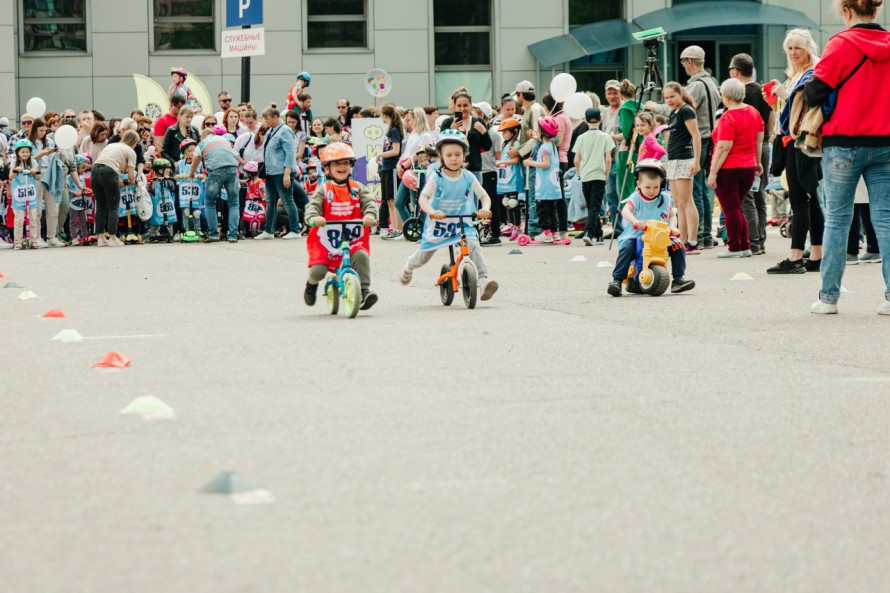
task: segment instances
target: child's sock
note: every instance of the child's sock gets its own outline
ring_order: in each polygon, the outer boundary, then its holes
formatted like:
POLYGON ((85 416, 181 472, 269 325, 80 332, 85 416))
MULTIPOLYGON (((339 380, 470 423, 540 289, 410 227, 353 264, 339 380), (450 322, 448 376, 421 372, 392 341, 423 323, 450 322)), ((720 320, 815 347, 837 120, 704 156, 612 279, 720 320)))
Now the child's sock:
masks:
POLYGON ((697 245, 697 240, 689 240, 688 243, 693 247, 697 245))

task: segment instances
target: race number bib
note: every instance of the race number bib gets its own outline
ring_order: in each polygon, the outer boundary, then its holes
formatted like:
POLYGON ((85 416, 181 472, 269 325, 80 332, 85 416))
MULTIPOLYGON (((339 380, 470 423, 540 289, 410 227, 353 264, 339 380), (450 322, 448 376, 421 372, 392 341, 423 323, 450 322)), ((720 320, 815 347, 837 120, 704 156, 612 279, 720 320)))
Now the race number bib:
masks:
POLYGON ((72 196, 70 199, 70 209, 76 211, 83 211, 86 207, 86 199, 82 196, 72 196))
MULTIPOLYGON (((468 223, 460 218, 447 218, 440 220, 434 220, 430 218, 426 220, 421 239, 421 251, 431 250, 458 243, 461 235, 461 226, 468 223)), ((469 237, 469 231, 465 232, 469 237)))
POLYGON ((172 199, 164 199, 163 200, 159 200, 154 204, 153 213, 149 223, 157 226, 165 224, 171 224, 177 222, 177 218, 174 204, 172 199))
POLYGON ((135 202, 136 191, 134 186, 125 185, 120 191, 121 202, 119 209, 119 217, 125 217, 129 211, 129 213, 135 215, 137 212, 135 202))
POLYGON ((345 240, 351 245, 361 240, 363 232, 363 227, 361 223, 355 223, 342 225, 338 223, 323 227, 318 229, 318 237, 321 243, 329 253, 340 255, 341 251, 341 243, 345 240))
POLYGON ((266 211, 265 204, 258 200, 247 200, 243 213, 242 219, 246 221, 257 221, 264 222, 266 218, 266 211))
POLYGON ((200 208, 203 198, 203 191, 201 182, 196 180, 182 180, 179 185, 178 192, 179 204, 180 208, 200 208))
POLYGON ((36 186, 32 185, 22 185, 14 188, 13 193, 13 208, 21 210, 28 208, 36 208, 38 203, 36 191, 36 186))

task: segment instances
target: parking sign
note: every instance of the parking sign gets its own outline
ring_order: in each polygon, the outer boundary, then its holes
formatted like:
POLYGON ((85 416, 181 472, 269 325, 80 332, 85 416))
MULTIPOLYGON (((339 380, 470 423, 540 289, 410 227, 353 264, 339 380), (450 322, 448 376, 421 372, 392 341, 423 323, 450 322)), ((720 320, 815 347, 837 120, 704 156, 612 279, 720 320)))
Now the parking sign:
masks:
POLYGON ((226 27, 239 27, 249 25, 259 25, 263 23, 262 4, 262 0, 226 0, 226 27))

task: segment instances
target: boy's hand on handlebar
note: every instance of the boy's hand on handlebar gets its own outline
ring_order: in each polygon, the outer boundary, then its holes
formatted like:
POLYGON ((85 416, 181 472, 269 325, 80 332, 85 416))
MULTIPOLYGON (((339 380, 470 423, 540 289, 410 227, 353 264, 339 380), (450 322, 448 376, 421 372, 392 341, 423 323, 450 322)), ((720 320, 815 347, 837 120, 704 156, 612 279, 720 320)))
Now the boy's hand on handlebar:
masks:
POLYGON ((679 238, 681 235, 680 230, 676 228, 671 228, 670 231, 670 236, 679 238))
POLYGON ((372 215, 368 214, 370 215, 365 215, 362 220, 362 223, 364 227, 370 227, 374 226, 376 222, 376 218, 372 215))
POLYGON ((647 226, 645 222, 641 221, 637 221, 633 223, 633 228, 636 230, 641 231, 645 231, 647 226))
POLYGON ((326 222, 326 219, 322 216, 317 216, 312 218, 310 222, 311 226, 321 227, 325 226, 326 222))
POLYGON ((481 209, 476 213, 476 217, 481 220, 487 219, 491 218, 491 211, 489 210, 481 209))
POLYGON ((446 218, 446 216, 444 212, 440 210, 436 210, 433 212, 429 214, 430 218, 436 220, 441 220, 446 218))

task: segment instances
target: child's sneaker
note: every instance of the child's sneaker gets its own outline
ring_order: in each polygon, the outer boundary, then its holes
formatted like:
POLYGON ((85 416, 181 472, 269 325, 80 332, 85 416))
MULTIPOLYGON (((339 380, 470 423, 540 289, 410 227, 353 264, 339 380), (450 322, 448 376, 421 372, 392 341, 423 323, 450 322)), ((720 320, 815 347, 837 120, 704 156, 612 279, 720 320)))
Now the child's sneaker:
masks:
POLYGON ((399 277, 401 284, 406 286, 410 284, 412 277, 412 272, 403 266, 401 271, 399 277))
POLYGON ((360 310, 367 310, 371 308, 378 300, 377 294, 366 289, 361 291, 362 299, 361 303, 360 310))
POLYGON ((614 297, 620 297, 622 292, 622 283, 614 280, 608 284, 607 290, 608 294, 614 297))
POLYGON ((508 240, 510 241, 514 241, 522 234, 520 229, 515 227, 513 227, 508 240))
POLYGON ((693 255, 701 253, 701 247, 697 244, 693 245, 687 241, 684 246, 685 246, 685 250, 687 255, 693 255))
POLYGON ((695 287, 695 281, 691 279, 686 279, 682 277, 675 277, 672 282, 671 287, 671 293, 680 293, 688 291, 695 287))
POLYGON ((583 242, 585 246, 592 246, 596 243, 595 242, 594 238, 586 234, 582 236, 582 242, 583 242))
POLYGON ((76 237, 72 242, 72 246, 83 246, 84 242, 83 238, 79 237, 76 237))
POLYGON ((481 300, 484 301, 490 300, 497 291, 499 287, 498 283, 495 281, 484 277, 481 281, 481 300))
POLYGON ((307 281, 304 293, 304 301, 307 306, 312 306, 316 303, 318 284, 311 284, 307 281))
POLYGON ((546 231, 534 237, 534 241, 542 243, 553 243, 553 236, 551 232, 546 231))

